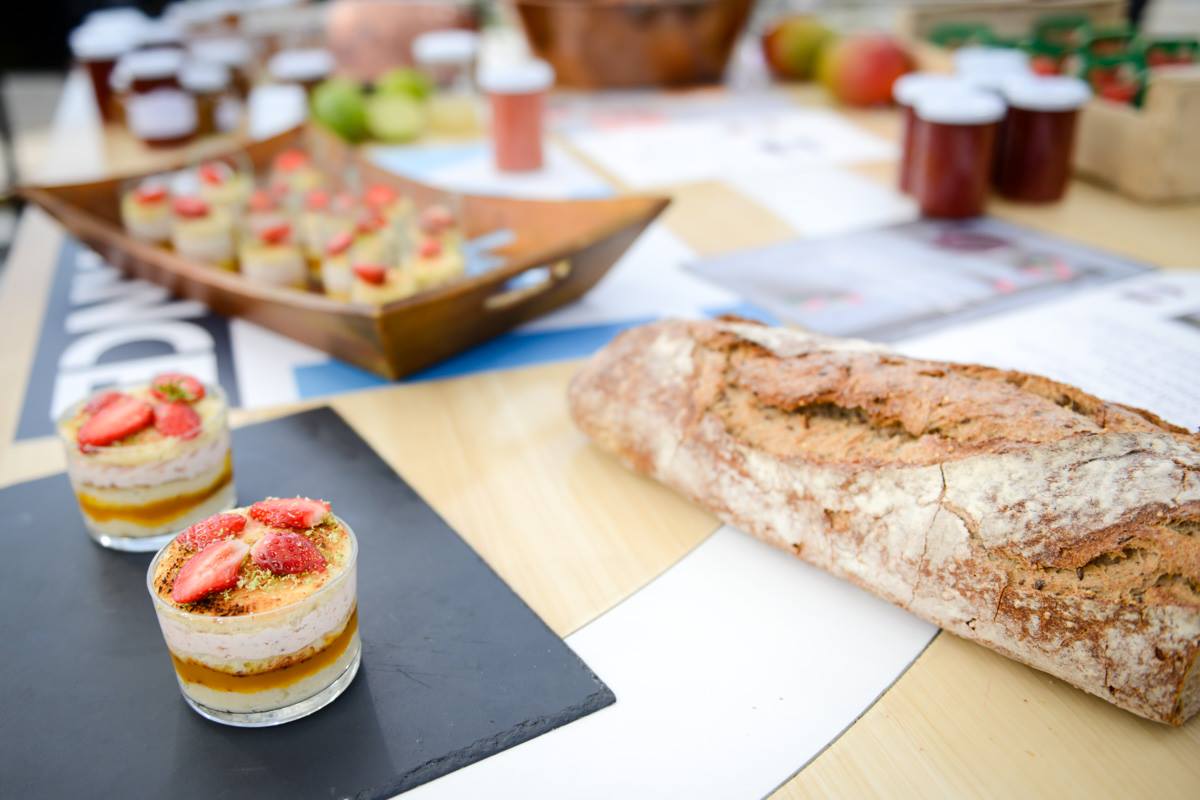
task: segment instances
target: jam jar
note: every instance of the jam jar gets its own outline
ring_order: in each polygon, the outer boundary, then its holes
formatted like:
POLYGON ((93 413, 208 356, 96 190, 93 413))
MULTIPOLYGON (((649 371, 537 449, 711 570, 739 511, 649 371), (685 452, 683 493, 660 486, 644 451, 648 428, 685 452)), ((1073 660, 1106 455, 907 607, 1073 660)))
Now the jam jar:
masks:
POLYGON ((181 85, 179 76, 183 63, 182 52, 172 49, 157 49, 134 52, 122 59, 122 66, 129 78, 129 91, 125 106, 126 124, 132 134, 150 147, 166 147, 185 143, 195 136, 197 129, 197 114, 195 100, 181 85))
POLYGON ((902 116, 902 144, 898 174, 900 191, 907 193, 911 192, 911 174, 914 139, 914 130, 916 123, 914 107, 917 98, 926 93, 969 88, 968 84, 954 76, 938 73, 919 72, 906 74, 898 79, 893 86, 893 97, 900 109, 902 116))
POLYGON ((1086 82, 1076 78, 1059 76, 1040 76, 1010 80, 1005 86, 1004 95, 1008 108, 996 154, 995 186, 999 194, 1013 200, 1029 202, 1052 202, 1061 199, 1068 185, 1078 110, 1092 97, 1086 82))
POLYGON ((912 171, 913 194, 924 216, 942 218, 963 218, 980 215, 985 206, 992 166, 997 127, 1005 112, 1004 102, 992 94, 978 91, 948 91, 924 96, 918 99, 915 107, 916 123, 912 171))

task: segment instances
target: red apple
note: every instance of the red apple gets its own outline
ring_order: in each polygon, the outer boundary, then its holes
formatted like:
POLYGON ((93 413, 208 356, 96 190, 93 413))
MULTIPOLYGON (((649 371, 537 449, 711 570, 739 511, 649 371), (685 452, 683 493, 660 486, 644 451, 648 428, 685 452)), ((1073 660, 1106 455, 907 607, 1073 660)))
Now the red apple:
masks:
POLYGON ((884 34, 863 34, 840 40, 822 51, 818 68, 818 77, 837 100, 848 105, 863 106, 887 104, 892 101, 892 86, 896 79, 914 69, 913 58, 896 39, 884 34))
POLYGON ((801 81, 813 79, 819 51, 834 38, 834 34, 813 17, 793 15, 780 18, 771 24, 763 33, 762 48, 765 60, 771 72, 776 78, 801 81))

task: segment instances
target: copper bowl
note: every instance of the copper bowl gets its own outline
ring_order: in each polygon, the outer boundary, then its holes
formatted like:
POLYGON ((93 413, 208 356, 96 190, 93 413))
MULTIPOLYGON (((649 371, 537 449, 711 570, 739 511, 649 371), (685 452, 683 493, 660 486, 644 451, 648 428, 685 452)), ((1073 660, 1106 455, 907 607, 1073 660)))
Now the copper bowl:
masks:
POLYGON ((478 22, 475 4, 468 0, 339 0, 330 4, 326 23, 327 45, 335 55, 339 73, 359 80, 370 81, 393 67, 412 65, 411 45, 416 36, 427 31, 450 28, 478 29, 478 22))
POLYGON ((532 49, 555 67, 558 85, 582 88, 630 87, 658 85, 684 85, 719 81, 754 0, 514 0, 532 49))

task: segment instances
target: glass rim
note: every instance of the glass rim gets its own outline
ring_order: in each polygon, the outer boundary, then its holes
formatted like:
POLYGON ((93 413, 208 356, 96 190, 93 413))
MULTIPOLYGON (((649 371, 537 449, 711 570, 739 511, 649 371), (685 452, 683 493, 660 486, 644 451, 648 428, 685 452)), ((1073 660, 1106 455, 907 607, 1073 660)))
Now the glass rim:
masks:
MULTIPOLYGON (((150 386, 149 382, 145 383, 119 385, 96 390, 67 407, 55 420, 55 433, 69 448, 73 448, 79 455, 90 456, 106 453, 136 453, 158 445, 157 441, 134 445, 108 445, 89 448, 87 452, 79 451, 77 440, 69 439, 63 429, 66 423, 88 402, 102 393, 112 391, 120 391, 125 392, 150 386)), ((219 412, 206 423, 201 426, 202 433, 217 425, 226 426, 228 412, 228 399, 220 384, 203 383, 207 397, 211 395, 221 401, 219 412)))
MULTIPOLYGON (((341 585, 347 577, 356 567, 358 548, 357 538, 351 526, 340 517, 330 512, 333 517, 349 534, 352 547, 348 562, 342 572, 331 581, 314 592, 285 605, 270 609, 247 614, 231 615, 220 615, 198 614, 172 605, 159 596, 153 585, 153 578, 159 561, 169 547, 182 532, 175 534, 156 552, 147 569, 145 584, 154 604, 157 614, 161 608, 163 612, 179 615, 189 618, 215 621, 219 624, 225 621, 244 620, 252 620, 288 611, 341 585)), ((232 513, 235 509, 231 510, 217 513, 232 513)))

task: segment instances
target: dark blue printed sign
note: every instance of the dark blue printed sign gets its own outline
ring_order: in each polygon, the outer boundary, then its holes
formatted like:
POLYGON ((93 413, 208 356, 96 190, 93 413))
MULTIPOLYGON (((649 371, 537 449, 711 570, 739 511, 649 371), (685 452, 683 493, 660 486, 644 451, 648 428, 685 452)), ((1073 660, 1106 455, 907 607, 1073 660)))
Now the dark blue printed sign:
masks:
POLYGON ((227 393, 231 406, 239 405, 239 394, 234 372, 228 322, 197 301, 174 298, 164 287, 142 280, 130 279, 74 239, 66 238, 60 252, 17 432, 17 440, 53 434, 55 418, 76 400, 105 386, 143 381, 164 370, 189 372, 208 382, 218 382, 227 393))

